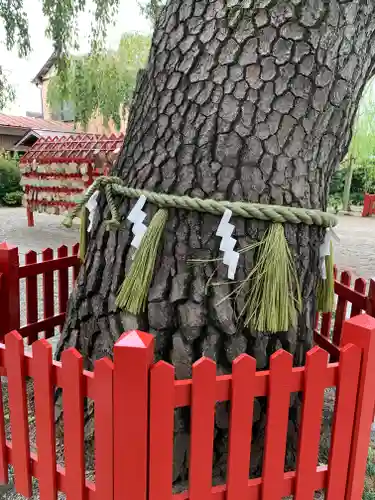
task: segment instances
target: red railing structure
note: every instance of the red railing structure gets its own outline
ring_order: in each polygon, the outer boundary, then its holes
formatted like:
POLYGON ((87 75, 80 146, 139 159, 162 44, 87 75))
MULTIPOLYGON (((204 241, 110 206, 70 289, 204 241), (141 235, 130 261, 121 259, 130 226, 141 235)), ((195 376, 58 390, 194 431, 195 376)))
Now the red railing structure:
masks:
POLYGON ((326 489, 326 500, 361 500, 375 396, 375 319, 366 315, 361 315, 344 322, 339 363, 329 364, 327 352, 317 346, 308 353, 305 367, 293 368, 292 356, 281 349, 272 355, 269 371, 256 372, 256 360, 243 353, 234 361, 231 375, 217 376, 215 362, 204 357, 193 364, 191 380, 176 380, 173 366, 163 361, 153 364, 154 338, 150 334, 134 331, 123 335, 114 347, 114 362, 104 359, 96 362, 93 373, 84 371, 82 356, 72 348, 64 352, 61 363, 53 362, 51 347, 44 339, 33 343, 33 355, 24 355, 23 338, 16 332, 6 334, 5 345, 0 345, 0 374, 8 379, 8 387, 11 439, 7 439, 2 405, 0 408, 0 482, 8 482, 8 465, 13 464, 16 490, 28 498, 31 494, 31 478, 38 478, 41 500, 56 500, 57 490, 66 493, 68 500, 121 500, 126 497, 135 500, 155 500, 171 498, 175 500, 203 500, 208 498, 235 500, 242 498, 272 500, 291 495, 297 500, 312 498, 315 490, 326 489), (190 406, 189 489, 172 495, 174 409, 190 406), (214 423, 216 402, 230 401, 230 420, 226 483, 212 486, 214 423), (267 397, 266 430, 262 478, 249 479, 253 406, 255 397, 267 397), (284 472, 290 393, 304 392, 296 471, 284 472), (317 466, 323 403, 325 387, 338 387, 328 465, 317 466), (84 397, 95 400, 95 482, 85 481, 84 442, 84 397), (62 388, 64 409, 64 465, 56 465, 54 408, 53 391, 56 386, 62 388), (31 451, 27 411, 26 377, 32 377, 34 382, 36 442, 31 451))
POLYGON ((372 278, 367 285, 366 281, 361 278, 357 278, 354 282, 354 286, 352 289, 352 277, 350 272, 346 271, 342 272, 339 278, 337 269, 335 267, 335 282, 334 287, 336 298, 336 308, 334 312, 330 313, 317 314, 314 336, 316 342, 329 352, 332 356, 332 360, 337 360, 337 348, 341 343, 342 326, 345 320, 348 316, 353 317, 363 313, 375 317, 375 282, 372 278), (349 307, 351 308, 349 313, 349 307))
POLYGON ((0 302, 2 311, 0 315, 0 340, 8 331, 17 330, 21 336, 28 339, 30 344, 37 340, 40 333, 44 332, 44 338, 53 337, 55 328, 64 324, 66 309, 70 290, 77 276, 80 265, 78 253, 79 245, 74 245, 70 255, 67 247, 63 245, 57 249, 57 257, 52 249, 46 248, 41 254, 43 260, 39 261, 36 251, 29 251, 25 256, 25 264, 21 265, 17 247, 4 243, 0 243, 0 272, 2 276, 0 291, 0 302), (20 310, 20 286, 25 280, 25 321, 22 321, 20 310), (38 287, 38 276, 42 281, 41 287, 38 287), (69 269, 72 269, 72 277, 69 276, 69 269))
POLYGON ((362 217, 365 217, 371 215, 375 213, 375 194, 365 194, 364 197, 364 204, 362 213, 362 217))
MULTIPOLYGON (((53 335, 53 329, 64 324, 68 297, 81 265, 78 253, 78 244, 74 245, 70 256, 66 246, 61 246, 57 251, 57 257, 51 249, 45 249, 42 253, 42 261, 37 261, 37 252, 31 251, 25 255, 25 264, 21 266, 17 247, 0 242, 0 298, 1 302, 0 327, 0 339, 11 330, 17 330, 24 337, 29 337, 29 344, 38 339, 38 334, 44 331, 44 336, 48 338, 53 335), (20 284, 22 280, 26 280, 26 317, 25 324, 21 326, 20 319, 20 284), (43 277, 41 295, 38 291, 38 276, 43 277), (73 280, 69 280, 69 268, 73 269, 73 280), (43 311, 38 316, 38 300, 43 311), (57 275, 57 283, 54 277, 55 271, 57 275), (57 302, 53 299, 57 292, 57 302)), ((329 352, 333 356, 332 360, 337 359, 337 348, 340 344, 342 325, 347 316, 349 307, 351 307, 350 318, 364 312, 375 317, 375 281, 371 279, 367 287, 366 281, 361 278, 356 279, 352 289, 352 279, 350 273, 345 271, 337 278, 337 269, 335 276, 336 311, 332 313, 317 314, 315 330, 315 341, 329 352)))

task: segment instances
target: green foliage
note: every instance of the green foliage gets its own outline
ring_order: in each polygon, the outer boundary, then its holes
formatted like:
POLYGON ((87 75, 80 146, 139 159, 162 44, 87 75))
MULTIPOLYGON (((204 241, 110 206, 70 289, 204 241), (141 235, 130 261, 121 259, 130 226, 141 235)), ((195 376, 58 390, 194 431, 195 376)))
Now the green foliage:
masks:
MULTIPOLYGON (((350 196, 350 204, 355 205, 359 205, 363 203, 364 193, 375 194, 375 160, 369 160, 364 164, 355 166, 353 172, 350 196)), ((341 204, 345 181, 346 171, 347 166, 343 165, 335 172, 330 185, 330 206, 334 208, 341 204)))
POLYGON ((150 1, 142 2, 138 2, 140 8, 143 15, 155 26, 157 22, 161 10, 165 3, 165 0, 148 0, 150 1))
POLYGON ((373 448, 369 448, 369 453, 367 461, 366 474, 364 491, 362 499, 365 500, 375 500, 375 451, 373 448))
POLYGON ((22 205, 23 193, 22 191, 15 191, 6 194, 3 199, 3 203, 8 206, 20 206, 22 205))
POLYGON ((2 154, 0 156, 0 202, 5 202, 5 198, 7 194, 21 191, 20 182, 21 177, 17 161, 13 160, 8 155, 2 154))
POLYGON ((353 134, 347 157, 349 158, 353 158, 355 164, 363 164, 367 162, 371 156, 375 155, 375 100, 374 79, 371 79, 368 83, 363 94, 356 117, 353 130, 353 134))
POLYGON ((122 108, 130 103, 135 85, 138 70, 145 66, 150 48, 150 37, 140 34, 127 34, 122 37, 117 51, 101 50, 84 57, 67 59, 67 72, 59 74, 52 78, 48 90, 48 100, 52 110, 59 109, 63 101, 71 102, 75 111, 75 121, 86 126, 90 119, 98 113, 104 117, 105 121, 112 119, 118 128, 121 126, 122 108))
MULTIPOLYGON (((48 23, 46 32, 48 37, 52 40, 55 51, 58 58, 57 63, 58 71, 62 76, 67 73, 67 56, 72 48, 78 49, 78 24, 79 14, 89 10, 93 12, 91 36, 92 53, 96 52, 103 46, 106 35, 107 27, 116 16, 120 0, 40 0, 44 14, 48 23)), ((31 51, 30 39, 28 30, 29 20, 24 8, 24 0, 0 0, 0 18, 5 30, 5 45, 8 50, 17 49, 20 57, 26 57, 31 51)), ((0 110, 9 102, 14 98, 14 93, 0 70, 0 110)))

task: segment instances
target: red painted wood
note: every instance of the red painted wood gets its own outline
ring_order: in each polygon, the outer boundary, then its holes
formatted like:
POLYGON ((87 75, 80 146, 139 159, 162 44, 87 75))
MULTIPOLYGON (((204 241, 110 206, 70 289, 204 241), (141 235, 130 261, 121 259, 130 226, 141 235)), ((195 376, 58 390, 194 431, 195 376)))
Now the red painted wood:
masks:
POLYGON ((45 320, 41 320, 35 323, 30 324, 20 328, 19 332, 23 338, 38 335, 39 332, 43 332, 47 329, 52 329, 56 327, 56 326, 60 326, 64 324, 65 318, 65 312, 54 316, 45 320))
POLYGON ((22 338, 17 332, 11 332, 5 336, 5 363, 7 372, 8 382, 10 420, 12 432, 12 462, 14 467, 16 491, 26 497, 30 497, 32 492, 31 481, 29 439, 28 417, 24 363, 24 346, 22 338))
POLYGON ((286 444, 289 415, 291 379, 293 363, 293 356, 285 351, 279 350, 271 356, 270 365, 269 391, 267 413, 267 418, 263 467, 263 498, 270 500, 279 500, 282 496, 284 476, 284 468, 286 444))
POLYGON ((75 283, 77 279, 81 263, 80 259, 79 258, 79 245, 78 243, 72 246, 72 253, 75 258, 75 263, 73 267, 73 282, 75 283))
POLYGON ((212 478, 213 444, 216 382, 216 364, 211 360, 207 358, 202 358, 193 364, 192 389, 191 420, 190 451, 189 462, 189 498, 192 500, 205 500, 211 496, 212 478))
MULTIPOLYGON (((365 309, 366 305, 366 296, 357 292, 349 286, 343 284, 336 280, 334 285, 335 293, 337 296, 342 298, 353 304, 359 309, 365 309)), ((345 273, 350 276, 350 272, 345 273)))
MULTIPOLYGON (((58 289, 59 311, 61 313, 65 313, 67 308, 67 304, 69 295, 69 272, 68 268, 58 270, 58 289)), ((68 250, 67 246, 63 245, 58 248, 57 252, 58 254, 58 258, 64 258, 68 256, 68 250)))
POLYGON ((56 479, 56 456, 55 433, 54 392, 52 362, 52 346, 45 340, 43 339, 33 344, 33 358, 32 362, 33 368, 35 406, 36 428, 36 439, 38 454, 38 475, 40 500, 46 500, 55 499, 57 494, 56 479))
MULTIPOLYGON (((38 320, 38 296, 37 275, 33 276, 26 277, 26 314, 27 324, 35 324, 38 320)), ((37 262, 37 253, 34 251, 28 251, 25 256, 25 264, 28 265, 33 264, 37 262)), ((29 337, 29 344, 31 344, 37 340, 38 340, 38 332, 32 333, 29 337)))
POLYGON ((163 361, 161 361, 151 368, 150 387, 150 418, 149 463, 149 500, 167 500, 172 498, 172 489, 173 449, 174 421, 174 367, 163 361))
POLYGON ((96 474, 95 476, 96 490, 96 496, 97 500, 113 500, 113 396, 113 364, 110 360, 103 358, 95 363, 95 373, 94 377, 95 385, 95 461, 96 474))
POLYGON ((345 500, 361 499, 362 497, 366 467, 370 433, 373 420, 375 400, 375 319, 367 315, 359 315, 345 322, 343 327, 342 338, 342 345, 353 344, 362 349, 362 358, 359 389, 357 397, 354 430, 352 437, 351 450, 345 500))
POLYGON ((371 278, 369 285, 369 289, 366 306, 366 313, 373 317, 375 317, 375 280, 371 278))
POLYGON ((6 243, 0 243, 0 273, 2 273, 2 285, 0 291, 0 302, 1 306, 0 323, 0 340, 2 340, 7 333, 13 330, 18 330, 20 326, 20 302, 19 277, 19 263, 18 248, 6 243))
POLYGON ((153 335, 137 331, 133 331, 122 336, 114 347, 114 483, 114 500, 122 500, 126 498, 133 500, 146 500, 147 492, 148 446, 149 412, 149 373, 152 362, 154 339, 153 335))
POLYGON ((66 492, 68 500, 85 500, 85 473, 84 450, 84 396, 82 375, 83 367, 83 357, 74 349, 63 350, 62 357, 63 391, 64 431, 64 446, 65 456, 66 492))
MULTIPOLYGON (((336 312, 335 322, 333 336, 333 343, 339 346, 343 322, 344 322, 346 318, 347 306, 347 300, 341 295, 339 295, 338 298, 336 312)), ((341 275, 341 283, 349 287, 351 282, 351 274, 345 271, 341 275)))
POLYGON ((29 276, 34 276, 38 274, 42 274, 45 272, 51 272, 66 269, 75 265, 76 265, 76 257, 72 256, 62 258, 58 259, 53 259, 43 262, 39 262, 35 264, 20 266, 19 271, 19 278, 25 278, 29 276))
POLYGON ((296 500, 301 500, 312 499, 314 491, 317 489, 316 478, 316 473, 318 458, 322 412, 324 396, 324 389, 327 387, 324 381, 327 370, 328 354, 319 347, 315 347, 306 354, 304 390, 300 434, 300 440, 297 458, 297 469, 296 488, 294 498, 296 500))
POLYGON ((230 416, 229 439, 228 468, 227 477, 227 500, 236 500, 247 497, 248 493, 250 458, 252 432, 254 393, 254 383, 256 367, 256 363, 255 359, 245 354, 241 354, 233 363, 232 368, 232 391, 230 404, 231 410, 230 416))
POLYGON ((314 340, 316 345, 317 345, 328 352, 331 356, 330 357, 330 362, 335 362, 339 360, 340 354, 340 348, 332 343, 326 338, 316 332, 314 332, 314 340))
POLYGON ((27 217, 28 227, 34 227, 34 216, 33 211, 28 208, 27 209, 27 217))
POLYGON ((328 482, 325 499, 330 500, 344 499, 345 493, 350 454, 351 440, 353 430, 357 395, 359 381, 361 358, 361 351, 355 346, 348 344, 342 349, 339 366, 339 378, 337 388, 337 395, 332 434, 331 449, 329 461, 328 476, 328 482))
MULTIPOLYGON (((363 295, 364 299, 367 297, 365 296, 366 290, 366 280, 365 280, 361 278, 357 278, 355 282, 354 290, 358 293, 362 295, 363 295)), ((353 317, 362 313, 362 312, 365 308, 358 307, 354 302, 351 311, 351 317, 353 317)))
MULTIPOLYGON (((44 319, 48 319, 54 316, 54 278, 53 271, 45 271, 43 274, 43 297, 44 315, 44 319)), ((48 248, 42 251, 42 256, 43 262, 49 261, 53 261, 53 249, 48 248)), ((54 328, 46 328, 45 333, 45 338, 51 338, 54 334, 54 328)))
POLYGON ((8 484, 8 468, 7 449, 6 445, 5 424, 4 417, 3 398, 2 383, 0 379, 0 484, 8 484))
MULTIPOLYGON (((191 406, 192 397, 192 381, 188 379, 186 380, 177 380, 175 383, 175 407, 191 406)), ((216 402, 231 400, 231 375, 225 375, 223 376, 218 376, 216 380, 216 402)), ((255 397, 268 396, 268 389, 269 371, 256 372, 254 384, 254 389, 255 397)), ((293 369, 291 387, 291 392, 298 392, 303 390, 304 386, 304 367, 298 367, 293 369)), ((330 364, 326 372, 321 375, 326 387, 334 386, 336 383, 336 378, 338 370, 338 364, 330 364)), ((0 360, 1 358, 1 349, 0 351, 0 360)))

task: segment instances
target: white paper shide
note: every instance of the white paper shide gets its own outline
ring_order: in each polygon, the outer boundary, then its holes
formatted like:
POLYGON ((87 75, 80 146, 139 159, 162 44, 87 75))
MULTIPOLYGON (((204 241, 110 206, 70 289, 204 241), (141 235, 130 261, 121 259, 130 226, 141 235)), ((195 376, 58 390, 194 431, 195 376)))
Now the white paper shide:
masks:
POLYGON ((233 250, 237 242, 232 236, 235 226, 229 223, 229 221, 232 215, 232 210, 226 209, 223 215, 216 233, 216 235, 222 238, 220 246, 220 250, 224 252, 223 261, 224 265, 228 265, 228 279, 234 280, 240 254, 233 250))
POLYGON ((142 194, 137 201, 133 208, 130 212, 127 218, 132 224, 133 222, 132 231, 134 237, 131 244, 134 248, 138 249, 142 239, 147 230, 147 226, 143 222, 146 217, 146 213, 142 210, 146 202, 146 197, 142 194))

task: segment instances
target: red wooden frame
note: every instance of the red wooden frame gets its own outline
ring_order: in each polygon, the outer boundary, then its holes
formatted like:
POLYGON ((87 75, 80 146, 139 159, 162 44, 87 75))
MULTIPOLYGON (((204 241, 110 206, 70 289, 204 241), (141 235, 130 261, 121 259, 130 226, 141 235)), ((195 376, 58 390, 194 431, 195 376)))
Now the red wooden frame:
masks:
POLYGON ((371 215, 375 213, 375 194, 365 194, 364 197, 364 204, 362 213, 362 217, 365 217, 371 215))
POLYGON ((244 354, 234 361, 231 375, 217 376, 215 362, 203 358, 194 364, 192 380, 175 380, 174 367, 164 362, 152 363, 154 336, 140 332, 132 332, 123 336, 114 348, 114 362, 104 359, 96 363, 94 372, 84 371, 81 356, 73 349, 64 352, 61 363, 52 361, 52 347, 46 340, 36 341, 41 332, 47 337, 53 334, 54 327, 63 325, 69 291, 69 268, 75 281, 79 269, 78 244, 70 251, 62 245, 55 254, 50 248, 42 252, 42 261, 33 250, 25 255, 25 264, 20 266, 17 248, 0 243, 0 299, 4 312, 0 319, 0 333, 5 339, 5 345, 0 345, 0 375, 8 378, 11 427, 18 429, 11 442, 5 440, 4 410, 0 396, 0 483, 7 483, 8 464, 14 464, 17 490, 26 496, 30 494, 31 478, 38 477, 41 500, 55 498, 57 490, 77 499, 119 500, 125 496, 137 500, 154 500, 171 497, 174 408, 191 406, 191 426, 189 490, 173 495, 174 500, 217 498, 218 500, 243 498, 270 500, 293 494, 297 500, 311 498, 313 490, 325 488, 327 500, 356 500, 360 498, 365 470, 369 435, 375 402, 375 319, 361 312, 373 314, 375 310, 375 283, 371 281, 367 293, 364 281, 359 279, 350 287, 350 275, 344 272, 335 283, 335 291, 339 297, 333 334, 336 344, 330 340, 332 315, 323 315, 317 323, 315 338, 317 345, 308 353, 305 367, 292 368, 292 356, 279 349, 272 357, 269 371, 257 372, 255 360, 244 354), (213 425, 216 402, 231 402, 227 484, 211 487, 213 425), (256 479, 248 479, 254 397, 268 397, 268 404, 263 477, 256 479), (284 473, 284 460, 290 393, 305 392, 297 467, 296 471, 284 473), (324 388, 338 386, 329 465, 316 468, 324 388), (83 403, 86 396, 95 402, 96 475, 94 483, 85 481, 83 437, 83 403), (54 387, 63 388, 65 417, 65 468, 55 464, 54 387), (37 451, 29 453, 25 381, 28 376, 34 379, 37 451), (26 280, 26 325, 20 326, 19 286, 22 279, 26 280), (43 319, 38 320, 37 275, 43 276, 43 319), (33 344, 32 355, 24 353, 23 336, 33 344), (51 299, 55 289, 54 272, 57 276, 58 311, 51 299), (351 320, 344 321, 348 304, 352 304, 351 320), (328 354, 322 347, 328 351, 334 363, 327 364, 328 354), (7 334, 11 329, 20 331, 7 334))
POLYGON ((44 340, 35 341, 32 354, 24 354, 22 337, 15 331, 6 335, 5 346, 0 344, 0 375, 8 378, 11 429, 17 429, 10 442, 5 439, 3 409, 0 405, 0 481, 7 482, 7 464, 14 466, 17 492, 30 497, 32 476, 38 478, 41 500, 56 498, 56 491, 62 491, 70 498, 94 500, 119 500, 123 498, 138 500, 156 500, 162 498, 203 500, 210 497, 220 500, 242 498, 270 500, 293 494, 297 500, 311 498, 315 490, 326 488, 327 500, 355 500, 361 498, 375 395, 373 388, 375 381, 375 319, 364 314, 345 322, 339 363, 328 364, 328 353, 316 346, 307 355, 306 367, 293 368, 291 355, 281 350, 272 354, 269 371, 256 372, 254 359, 244 354, 234 360, 232 375, 216 376, 216 363, 204 357, 193 364, 193 379, 175 380, 174 367, 163 361, 153 364, 154 335, 134 331, 123 335, 114 347, 114 363, 105 359, 96 362, 94 373, 83 370, 83 358, 73 348, 64 352, 61 363, 52 361, 51 346, 44 340), (190 469, 188 490, 172 495, 173 437, 174 408, 191 406, 190 469), (212 459, 215 404, 222 401, 229 401, 231 405, 227 483, 212 487, 212 459), (249 480, 252 415, 254 398, 267 396, 268 401, 263 477, 249 480), (285 448, 290 396, 294 392, 304 392, 297 466, 295 471, 284 473, 285 448), (333 386, 338 387, 329 464, 317 467, 324 389, 333 386), (83 403, 86 396, 95 401, 95 483, 85 481, 83 403), (64 419, 65 466, 56 465, 53 391, 55 387, 63 388, 64 419), (29 452, 29 441, 26 398, 26 376, 34 379, 37 452, 29 452))

